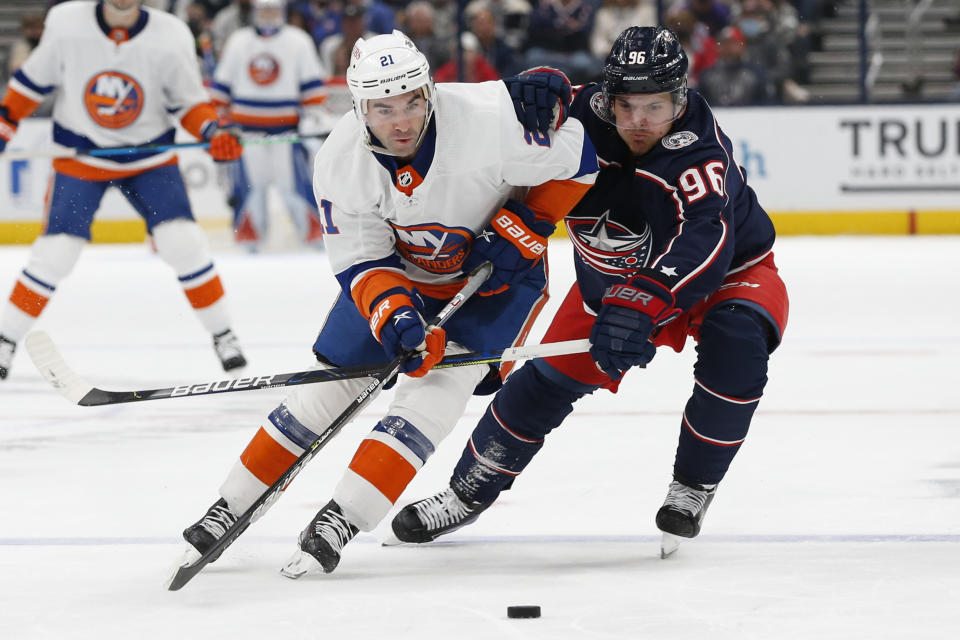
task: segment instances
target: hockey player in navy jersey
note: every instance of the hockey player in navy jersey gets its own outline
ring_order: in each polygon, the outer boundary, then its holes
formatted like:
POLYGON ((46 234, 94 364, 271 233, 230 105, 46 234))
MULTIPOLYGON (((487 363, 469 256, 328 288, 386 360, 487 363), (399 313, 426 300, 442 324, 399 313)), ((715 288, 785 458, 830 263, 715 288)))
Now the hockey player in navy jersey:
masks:
MULTIPOLYGON (((547 434, 562 423, 578 399, 603 387, 615 392, 623 375, 633 367, 647 367, 660 345, 681 351, 688 336, 698 342, 693 392, 683 412, 673 474, 665 502, 656 515, 656 525, 664 532, 661 552, 664 558, 676 549, 681 539, 698 536, 708 506, 744 439, 767 380, 767 359, 780 341, 788 316, 787 293, 773 260, 774 228, 733 156, 732 147, 702 96, 687 87, 687 57, 673 32, 661 27, 630 27, 618 37, 604 65, 602 83, 580 87, 569 113, 583 123, 598 151, 601 172, 594 187, 565 220, 575 251, 576 280, 546 333, 544 342, 590 337, 590 354, 539 359, 526 364, 508 379, 476 426, 445 490, 401 509, 391 525, 400 542, 424 543, 474 521, 518 475, 542 447, 547 434)), ((536 125, 537 113, 531 109, 528 122, 536 125)), ((524 83, 522 76, 507 83, 524 83)))
MULTIPOLYGON (((300 533, 297 550, 282 573, 292 579, 311 571, 332 572, 340 562, 343 548, 361 530, 370 531, 386 516, 401 493, 459 419, 477 385, 500 384, 499 372, 477 367, 430 370, 444 353, 505 348, 522 342, 546 298, 546 270, 542 256, 554 227, 592 186, 598 169, 595 151, 578 120, 569 120, 548 137, 526 131, 518 121, 510 95, 502 82, 433 84, 427 59, 404 34, 398 31, 355 42, 347 77, 355 108, 339 121, 317 155, 313 185, 324 216, 326 253, 341 289, 313 346, 320 368, 377 363, 415 349, 417 355, 405 363, 386 414, 361 443, 327 502, 300 533), (492 275, 442 328, 424 326, 463 286, 465 275, 484 261, 494 264, 492 275), (515 187, 529 188, 521 201, 515 187)), ((188 545, 182 564, 191 565, 213 546, 369 384, 365 378, 294 387, 286 400, 269 415, 228 473, 218 499, 201 519, 183 532, 188 545)))
MULTIPOLYGON (((53 113, 53 140, 55 147, 84 151, 100 147, 164 145, 174 142, 174 116, 193 136, 210 142, 209 151, 217 162, 237 161, 243 149, 234 133, 219 126, 217 114, 201 82, 190 31, 182 21, 167 13, 140 7, 140 0, 73 1, 50 8, 41 42, 10 80, 0 106, 0 153, 15 134, 19 121, 33 112, 47 96, 58 90, 53 113)), ((42 235, 33 244, 29 260, 15 284, 0 320, 0 379, 7 377, 16 345, 39 316, 64 278, 71 272, 91 234, 92 222, 107 188, 116 186, 144 220, 160 257, 172 267, 201 324, 212 336, 215 353, 225 371, 235 371, 247 364, 231 328, 224 290, 202 229, 195 222, 174 152, 145 149, 141 153, 104 157, 82 155, 55 159, 42 235)))

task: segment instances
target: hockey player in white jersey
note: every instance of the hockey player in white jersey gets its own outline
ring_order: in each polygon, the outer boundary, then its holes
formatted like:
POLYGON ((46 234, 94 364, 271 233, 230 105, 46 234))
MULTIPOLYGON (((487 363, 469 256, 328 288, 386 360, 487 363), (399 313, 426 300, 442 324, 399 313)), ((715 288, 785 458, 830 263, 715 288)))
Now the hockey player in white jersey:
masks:
MULTIPOLYGON (((10 81, 0 107, 0 152, 14 134, 19 120, 31 114, 49 93, 58 90, 53 113, 53 140, 56 147, 88 150, 103 147, 172 144, 175 132, 173 114, 192 135, 210 142, 210 154, 218 161, 237 160, 243 151, 235 135, 218 127, 216 112, 201 82, 189 28, 172 15, 140 7, 140 0, 105 0, 101 2, 77 1, 54 6, 47 15, 42 41, 10 81)), ((224 370, 231 371, 247 364, 231 329, 222 284, 210 255, 206 238, 194 220, 174 153, 147 151, 108 158, 85 156, 55 159, 43 233, 33 244, 29 261, 16 282, 0 323, 0 379, 7 375, 17 342, 25 335, 64 278, 71 272, 85 243, 90 240, 90 227, 106 188, 117 187, 145 221, 159 254, 174 270, 201 323, 213 336, 214 346, 224 370)))
MULTIPOLYGON (((226 42, 210 91, 216 105, 229 108, 230 119, 241 127, 248 137, 271 134, 295 135, 300 124, 326 117, 315 113, 324 99, 323 73, 315 45, 309 35, 301 29, 285 25, 285 0, 253 0, 252 25, 235 31, 226 42)), ((271 184, 277 189, 302 241, 312 244, 321 243, 322 231, 311 182, 309 155, 303 144, 253 145, 247 147, 240 162, 228 165, 231 192, 230 201, 234 211, 234 237, 237 242, 255 250, 268 232, 268 191, 271 184)))
MULTIPOLYGON (((549 136, 527 133, 517 120, 507 88, 502 82, 433 85, 426 58, 405 35, 396 31, 355 43, 347 76, 356 109, 341 119, 318 154, 313 184, 324 215, 326 251, 342 290, 327 317, 313 348, 320 368, 382 362, 413 348, 419 355, 406 362, 387 413, 362 442, 328 502, 300 534, 298 550, 282 573, 295 578, 311 570, 334 571, 344 546, 359 530, 372 531, 458 420, 471 394, 494 391, 504 372, 484 366, 429 370, 445 353, 504 348, 521 343, 546 298, 546 238, 592 184, 598 168, 595 151, 579 123, 570 120, 549 136), (487 260, 495 266, 490 280, 441 329, 426 327, 424 319, 432 317, 462 286, 466 273, 487 260), (530 187, 524 202, 511 198, 515 186, 530 187)), ((346 407, 368 383, 362 379, 296 387, 256 433, 220 488, 221 497, 198 522, 184 530, 188 564, 208 550, 346 407)))

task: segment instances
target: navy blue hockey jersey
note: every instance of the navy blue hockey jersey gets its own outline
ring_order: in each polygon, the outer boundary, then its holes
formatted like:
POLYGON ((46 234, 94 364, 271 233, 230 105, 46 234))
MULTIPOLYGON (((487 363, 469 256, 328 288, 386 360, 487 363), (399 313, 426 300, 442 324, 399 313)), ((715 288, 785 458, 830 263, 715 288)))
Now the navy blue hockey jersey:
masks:
POLYGON ((600 91, 600 85, 590 83, 579 89, 571 106, 570 115, 582 121, 598 152, 601 168, 596 184, 566 219, 567 230, 576 250, 575 261, 579 286, 586 304, 597 312, 605 289, 638 271, 655 278, 673 290, 679 308, 685 311, 719 287, 726 275, 761 261, 771 250, 775 236, 773 224, 747 183, 744 170, 735 163, 730 139, 722 132, 707 102, 694 90, 690 90, 686 111, 652 150, 635 159, 612 125, 595 116, 589 100, 600 91))

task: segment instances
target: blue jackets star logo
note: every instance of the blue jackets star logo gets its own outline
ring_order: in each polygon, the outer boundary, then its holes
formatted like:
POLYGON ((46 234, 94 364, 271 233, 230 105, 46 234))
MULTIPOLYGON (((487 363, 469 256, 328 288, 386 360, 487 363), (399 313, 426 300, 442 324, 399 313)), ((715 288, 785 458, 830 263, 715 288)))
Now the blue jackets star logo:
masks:
POLYGON ((650 228, 644 223, 643 231, 638 234, 617 222, 609 219, 609 210, 597 218, 567 218, 566 222, 570 238, 573 242, 578 255, 585 263, 600 272, 611 275, 621 275, 646 266, 650 256, 652 239, 650 228))

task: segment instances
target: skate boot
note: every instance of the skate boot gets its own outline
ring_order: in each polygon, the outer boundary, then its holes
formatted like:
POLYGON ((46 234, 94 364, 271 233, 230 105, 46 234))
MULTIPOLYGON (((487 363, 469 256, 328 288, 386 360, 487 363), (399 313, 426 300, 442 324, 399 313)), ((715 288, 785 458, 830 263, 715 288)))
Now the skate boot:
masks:
MULTIPOLYGON (((226 532, 237 520, 238 516, 229 509, 225 500, 221 498, 209 508, 206 514, 198 521, 183 531, 183 538, 188 543, 189 547, 184 555, 184 560, 189 561, 185 564, 192 564, 208 551, 226 532)), ((218 554, 210 560, 214 561, 221 555, 218 554)))
POLYGON ((245 367, 247 362, 240 348, 237 338, 229 328, 221 333, 213 335, 213 342, 215 351, 220 361, 225 372, 228 372, 245 367))
POLYGON ((661 557, 666 558, 676 551, 683 538, 693 538, 699 534, 703 518, 715 494, 717 484, 704 485, 688 483, 675 479, 669 485, 668 494, 663 505, 656 514, 656 525, 663 533, 661 545, 661 557))
POLYGON ((16 347, 16 342, 8 339, 4 336, 0 334, 0 379, 5 379, 9 372, 16 347))
POLYGON ((299 549, 281 571, 283 576, 294 579, 320 568, 325 573, 331 573, 338 566, 343 548, 360 530, 348 520, 337 503, 332 499, 326 506, 321 509, 299 536, 299 549))
POLYGON ((438 537, 454 531, 473 522, 490 505, 464 501, 456 493, 449 487, 435 495, 407 505, 392 520, 392 529, 399 542, 422 543, 433 541, 438 537))

